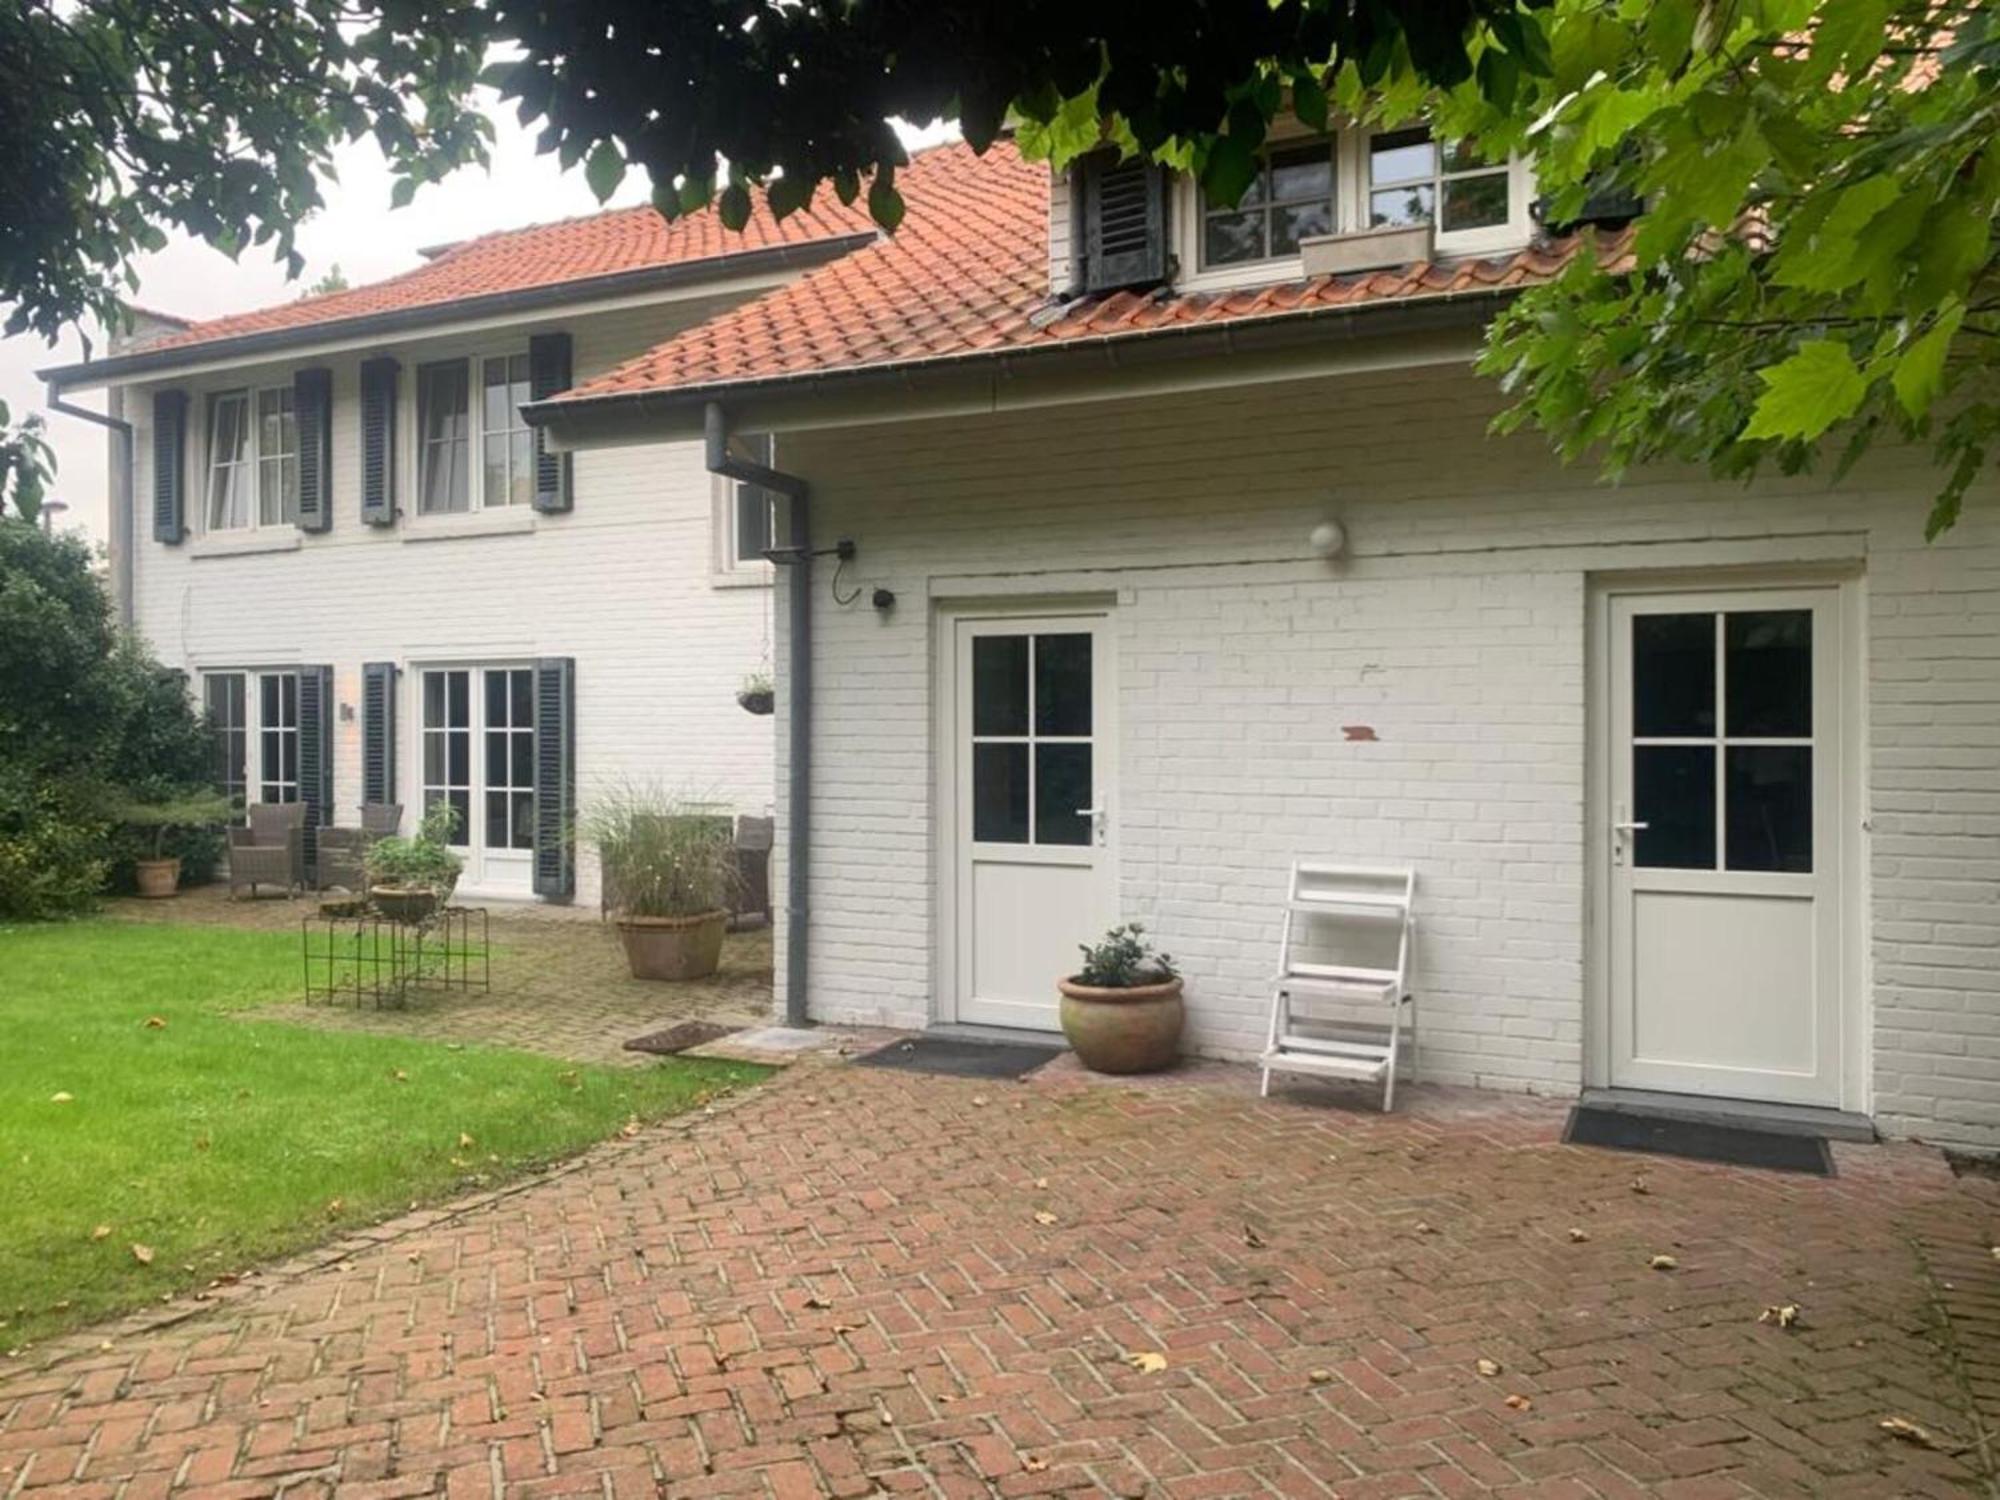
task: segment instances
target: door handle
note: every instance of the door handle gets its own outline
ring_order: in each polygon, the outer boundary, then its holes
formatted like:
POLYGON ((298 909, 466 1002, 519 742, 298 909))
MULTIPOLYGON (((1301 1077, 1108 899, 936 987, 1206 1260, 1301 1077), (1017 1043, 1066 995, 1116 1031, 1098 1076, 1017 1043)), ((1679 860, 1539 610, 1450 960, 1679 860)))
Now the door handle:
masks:
POLYGON ((1611 826, 1614 833, 1627 834, 1650 829, 1650 823, 1646 821, 1628 821, 1614 821, 1611 826))
POLYGON ((1106 818, 1107 808, 1101 804, 1088 807, 1075 809, 1075 815, 1090 818, 1092 830, 1092 842, 1101 847, 1106 843, 1106 818))

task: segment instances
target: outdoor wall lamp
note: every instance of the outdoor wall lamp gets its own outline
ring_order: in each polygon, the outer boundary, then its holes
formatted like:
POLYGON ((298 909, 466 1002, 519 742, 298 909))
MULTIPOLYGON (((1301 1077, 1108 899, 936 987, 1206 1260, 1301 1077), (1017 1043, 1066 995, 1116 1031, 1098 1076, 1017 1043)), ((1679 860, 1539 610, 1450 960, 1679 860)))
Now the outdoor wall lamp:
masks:
POLYGON ((1346 529, 1340 521, 1328 519, 1319 523, 1309 533, 1308 544, 1317 556, 1329 560, 1337 559, 1345 553, 1348 539, 1346 529))

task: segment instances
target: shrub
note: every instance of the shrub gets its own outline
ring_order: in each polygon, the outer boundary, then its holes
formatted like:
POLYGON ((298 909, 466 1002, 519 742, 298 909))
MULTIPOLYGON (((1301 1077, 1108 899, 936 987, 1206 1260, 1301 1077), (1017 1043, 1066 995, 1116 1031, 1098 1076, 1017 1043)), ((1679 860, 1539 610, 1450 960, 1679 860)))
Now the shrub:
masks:
POLYGON ((439 800, 426 810, 413 836, 387 836, 370 845, 365 860, 371 885, 429 888, 448 898, 462 871, 462 861, 448 847, 458 823, 458 812, 450 802, 439 800))
POLYGON ((670 797, 646 786, 629 785, 615 789, 598 799, 584 818, 583 834, 598 850, 607 902, 626 915, 636 917, 690 917, 732 908, 740 889, 732 820, 699 804, 670 797))
POLYGON ((1150 950, 1143 941, 1143 927, 1136 922, 1110 929, 1103 939, 1094 944, 1079 945, 1084 959, 1076 982, 1093 988, 1124 989, 1165 982, 1176 976, 1170 956, 1150 950))

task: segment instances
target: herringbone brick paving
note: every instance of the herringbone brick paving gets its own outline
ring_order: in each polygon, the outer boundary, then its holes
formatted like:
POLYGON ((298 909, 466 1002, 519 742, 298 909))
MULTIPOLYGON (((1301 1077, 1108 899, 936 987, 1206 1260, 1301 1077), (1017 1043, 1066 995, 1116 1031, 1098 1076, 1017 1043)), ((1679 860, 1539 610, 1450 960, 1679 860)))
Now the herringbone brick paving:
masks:
POLYGON ((1957 1494, 1986 1485, 1979 1427, 1947 1350, 1918 1243, 1991 1244, 1993 1185, 1958 1181, 1922 1147, 1843 1148, 1831 1182, 1560 1147, 1556 1105, 1418 1089, 1410 1110, 1385 1119, 1309 1089, 1261 1102, 1238 1083, 1111 1087, 1058 1068, 1020 1085, 950 1080, 825 1064, 802 1066, 715 1115, 602 1149, 581 1167, 229 1302, 189 1321, 0 1376, 0 1494, 111 1496, 1003 1495, 1312 1496, 1864 1496, 1957 1494), (1793 1330, 1756 1321, 1764 1305, 1797 1301, 1804 1315, 1793 1330), (1931 1445, 1885 1435, 1887 1416, 1921 1424, 1931 1445), (1131 1368, 1129 1352, 1163 1353, 1164 1369, 1131 1368))

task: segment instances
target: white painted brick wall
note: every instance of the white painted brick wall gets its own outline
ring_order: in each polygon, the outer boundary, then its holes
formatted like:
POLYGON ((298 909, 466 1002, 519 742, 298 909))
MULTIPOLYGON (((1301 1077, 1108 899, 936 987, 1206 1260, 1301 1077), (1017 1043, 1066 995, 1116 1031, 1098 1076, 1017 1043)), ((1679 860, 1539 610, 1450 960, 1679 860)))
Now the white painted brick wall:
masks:
MULTIPOLYGON (((467 661, 566 655, 577 658, 576 748, 580 799, 623 777, 655 781, 754 813, 771 808, 772 720, 746 714, 733 700, 743 676, 770 665, 770 587, 717 587, 713 580, 713 498, 699 443, 617 448, 576 454, 574 512, 537 518, 532 533, 416 541, 411 431, 400 434, 402 523, 382 531, 362 525, 359 514, 358 354, 321 361, 334 369, 334 521, 328 534, 305 537, 297 552, 202 557, 198 540, 168 548, 151 540, 151 405, 144 386, 125 405, 137 421, 135 624, 166 663, 190 669, 235 665, 332 663, 339 702, 355 706, 355 718, 336 723, 335 794, 338 819, 350 822, 361 796, 359 698, 362 663, 423 657, 467 661)), ((537 323, 571 330, 575 375, 583 379, 667 337, 689 315, 659 308, 537 323)), ((529 326, 512 334, 388 347, 403 362, 402 391, 407 407, 419 358, 525 347, 529 326)), ((178 383, 191 391, 189 521, 198 515, 203 392, 243 385, 244 372, 178 383)), ((406 740, 398 766, 399 794, 414 805, 418 774, 406 740)), ((413 680, 401 682, 400 723, 407 729, 418 710, 413 680)), ((577 899, 596 902, 595 867, 585 850, 577 899)), ((289 379, 292 363, 273 363, 246 377, 269 384, 289 379)))
POLYGON ((1888 1130, 2000 1144, 2000 506, 1986 485, 1947 541, 1927 547, 1920 534, 1933 476, 1914 456, 1888 456, 1845 483, 1762 481, 1750 489, 1661 472, 1610 489, 1552 463, 1537 440, 1485 437, 1495 393, 1465 372, 1433 371, 786 438, 787 461, 815 485, 815 534, 857 539, 859 602, 838 609, 818 587, 812 1010, 822 1018, 921 1026, 932 1012, 933 875, 930 690, 935 622, 927 594, 1118 588, 1121 888, 1125 914, 1147 922, 1187 970, 1194 1047, 1228 1057, 1258 1050, 1285 865, 1307 852, 1413 862, 1422 872, 1425 1061, 1428 1077, 1511 1089, 1573 1093, 1583 1070, 1587 583, 1590 572, 1695 564, 1732 539, 1797 559, 1865 558, 1872 1046, 1873 1105, 1888 1130), (1335 569, 1308 556, 1306 532, 1327 514, 1350 526, 1353 556, 1335 569), (885 620, 866 601, 877 584, 901 601, 885 620), (1346 724, 1371 726, 1376 742, 1348 741, 1346 724))

